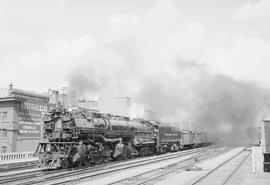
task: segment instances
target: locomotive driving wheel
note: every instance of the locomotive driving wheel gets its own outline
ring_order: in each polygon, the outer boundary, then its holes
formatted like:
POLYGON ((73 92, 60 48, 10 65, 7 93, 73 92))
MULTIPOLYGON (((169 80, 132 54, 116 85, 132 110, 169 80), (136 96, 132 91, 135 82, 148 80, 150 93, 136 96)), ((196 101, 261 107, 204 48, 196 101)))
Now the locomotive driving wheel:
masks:
POLYGON ((102 158, 99 156, 95 158, 95 164, 97 164, 97 165, 102 163, 102 158))
POLYGON ((108 163, 110 161, 110 157, 109 156, 105 156, 103 160, 104 163, 108 163))
POLYGON ((90 158, 86 158, 85 160, 85 164, 86 166, 90 166, 92 162, 90 158))
POLYGON ((64 159, 62 160, 61 161, 61 167, 62 169, 66 169, 69 168, 70 164, 69 160, 68 159, 64 159))
POLYGON ((82 158, 77 161, 76 162, 76 166, 80 167, 85 165, 85 160, 82 158))

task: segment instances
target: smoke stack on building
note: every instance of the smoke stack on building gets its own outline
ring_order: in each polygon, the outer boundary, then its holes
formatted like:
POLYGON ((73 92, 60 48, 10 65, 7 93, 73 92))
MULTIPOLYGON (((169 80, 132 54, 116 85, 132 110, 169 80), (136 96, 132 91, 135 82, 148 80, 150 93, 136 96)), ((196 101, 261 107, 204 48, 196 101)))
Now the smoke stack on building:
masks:
POLYGON ((8 90, 8 95, 11 96, 13 89, 13 85, 11 81, 11 85, 10 83, 8 90))

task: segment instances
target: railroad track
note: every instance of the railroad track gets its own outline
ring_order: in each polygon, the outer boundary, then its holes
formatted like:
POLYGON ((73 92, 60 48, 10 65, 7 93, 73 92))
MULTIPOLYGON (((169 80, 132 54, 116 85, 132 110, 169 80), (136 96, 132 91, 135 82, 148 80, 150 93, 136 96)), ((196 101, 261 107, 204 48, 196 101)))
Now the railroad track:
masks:
POLYGON ((163 160, 171 159, 183 156, 197 153, 209 149, 208 148, 202 148, 190 150, 182 151, 174 153, 170 153, 166 155, 153 156, 151 157, 141 159, 139 158, 129 161, 114 163, 110 163, 103 165, 78 169, 74 169, 58 171, 45 172, 34 174, 24 174, 16 177, 11 177, 3 179, 0 179, 0 183, 8 185, 9 184, 15 185, 16 184, 24 185, 23 184, 31 185, 29 184, 61 184, 69 182, 77 181, 79 179, 83 179, 90 178, 107 174, 115 172, 120 170, 124 170, 135 167, 143 165, 147 165, 152 163, 156 163, 163 160), (19 177, 24 177, 22 178, 19 177))
POLYGON ((229 181, 238 170, 246 160, 247 160, 251 153, 250 153, 244 158, 245 159, 241 161, 237 166, 230 174, 227 179, 223 182, 223 185, 227 184, 229 181))
POLYGON ((134 161, 125 163, 121 163, 114 165, 109 165, 108 168, 103 168, 99 170, 96 169, 96 168, 88 170, 78 171, 74 171, 74 172, 59 176, 58 175, 51 178, 46 178, 46 184, 53 185, 57 185, 67 183, 71 183, 80 180, 92 178, 97 178, 104 175, 109 174, 123 170, 126 170, 134 168, 139 166, 143 166, 151 164, 170 159, 173 159, 178 157, 197 153, 206 150, 205 148, 199 148, 201 149, 196 149, 185 151, 174 153, 169 154, 171 155, 164 155, 143 159, 145 160, 134 161), (70 175, 74 175, 71 178, 70 175))
POLYGON ((0 166, 0 176, 1 174, 1 173, 13 171, 16 171, 22 169, 30 169, 37 165, 36 162, 28 162, 28 163, 16 165, 17 164, 12 164, 15 166, 4 165, 0 166))
MULTIPOLYGON (((148 159, 147 161, 135 163, 133 164, 125 164, 123 165, 119 168, 110 167, 110 169, 108 170, 102 171, 95 173, 90 174, 88 173, 84 174, 81 176, 76 176, 68 179, 61 179, 60 181, 56 181, 52 183, 49 184, 51 185, 66 184, 78 183, 78 181, 87 180, 88 183, 88 179, 89 180, 93 181, 97 179, 101 179, 105 177, 107 175, 111 176, 117 172, 116 174, 118 174, 122 172, 127 171, 129 170, 130 172, 134 170, 138 167, 140 167, 145 166, 146 168, 150 166, 148 165, 154 165, 160 162, 163 162, 171 159, 174 160, 180 160, 180 157, 184 157, 189 155, 193 155, 193 156, 202 152, 206 151, 208 149, 196 149, 192 151, 182 152, 181 154, 169 156, 170 157, 164 157, 157 159, 148 159)), ((94 184, 95 184, 95 182, 91 182, 94 184)))
POLYGON ((150 170, 146 172, 140 173, 134 176, 123 179, 113 182, 107 185, 123 185, 121 184, 128 185, 137 185, 152 184, 156 182, 170 174, 171 174, 185 170, 189 169, 194 166, 193 165, 199 161, 206 160, 204 159, 209 159, 227 151, 228 149, 227 150, 223 149, 225 150, 212 151, 210 150, 188 158, 183 161, 178 162, 161 168, 150 170))
MULTIPOLYGON (((19 169, 13 171, 11 176, 9 176, 12 173, 3 173, 4 172, 10 172, 9 169, 7 169, 2 172, 0 170, 0 184, 12 182, 14 182, 17 180, 22 180, 40 176, 41 175, 48 175, 58 173, 66 173, 66 171, 78 170, 79 169, 78 167, 69 169, 65 169, 55 170, 46 171, 39 168, 33 169, 33 165, 32 167, 28 166, 31 169, 27 170, 27 168, 20 167, 24 170, 17 170, 19 169), (7 177, 8 175, 9 177, 7 177)), ((80 167, 83 168, 88 168, 88 169, 92 167, 99 168, 107 166, 111 164, 115 164, 126 161, 124 160, 120 161, 112 162, 110 164, 106 163, 107 164, 101 164, 93 166, 85 167, 80 167)), ((141 159, 145 158, 143 157, 139 158, 141 159)), ((134 159, 130 159, 131 162, 134 159)))
MULTIPOLYGON (((29 170, 20 171, 16 171, 18 172, 12 175, 11 174, 9 175, 1 175, 0 178, 0 184, 5 184, 14 182, 19 181, 30 178, 35 177, 36 177, 46 174, 46 172, 42 172, 42 170, 37 168, 38 169, 31 169, 28 171, 29 170)), ((54 173, 52 172, 47 172, 50 173, 54 173)))
POLYGON ((247 153, 248 147, 237 153, 233 156, 216 167, 194 182, 192 185, 196 185, 203 184, 205 183, 202 181, 206 181, 206 184, 211 184, 211 182, 207 182, 207 178, 208 178, 218 170, 225 166, 227 164, 231 161, 237 158, 238 156, 240 159, 240 160, 236 162, 234 162, 235 166, 234 165, 232 169, 230 169, 229 173, 223 173, 223 178, 224 176, 226 177, 219 181, 219 183, 221 185, 226 185, 235 174, 245 161, 247 160, 251 153, 250 151, 248 152, 247 153))

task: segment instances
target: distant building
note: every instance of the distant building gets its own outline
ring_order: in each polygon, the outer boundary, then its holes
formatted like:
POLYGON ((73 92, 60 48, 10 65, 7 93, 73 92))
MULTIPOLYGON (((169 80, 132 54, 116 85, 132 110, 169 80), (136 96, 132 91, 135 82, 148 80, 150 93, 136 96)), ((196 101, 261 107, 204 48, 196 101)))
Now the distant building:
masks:
POLYGON ((95 112, 99 112, 98 108, 97 110, 98 102, 96 101, 91 101, 82 100, 78 101, 78 108, 82 108, 85 109, 95 112))
POLYGON ((0 89, 0 153, 11 152, 34 151, 38 143, 41 138, 41 120, 43 112, 49 111, 49 96, 44 95, 39 93, 22 90, 13 88, 12 83, 8 88, 4 88, 0 89))
POLYGON ((100 112, 114 114, 114 115, 129 116, 129 108, 131 104, 130 102, 130 98, 126 97, 114 97, 110 98, 100 98, 98 101, 98 110, 100 110, 100 112))
POLYGON ((160 120, 161 118, 161 116, 159 112, 154 111, 146 109, 144 111, 144 116, 143 117, 144 119, 153 120, 160 120))
POLYGON ((68 104, 68 95, 67 91, 65 87, 63 87, 63 88, 59 90, 54 90, 50 89, 47 91, 49 92, 45 94, 48 96, 49 96, 49 104, 56 106, 61 106, 66 107, 70 106, 68 104))
POLYGON ((126 97, 113 97, 111 98, 99 98, 98 101, 80 100, 78 103, 78 107, 83 108, 97 110, 102 113, 107 113, 117 115, 125 116, 129 116, 130 98, 126 97))
POLYGON ((79 101, 78 106, 79 107, 84 108, 97 110, 102 113, 108 113, 110 114, 124 116, 129 117, 131 116, 131 112, 133 112, 133 117, 135 116, 136 117, 145 119, 158 120, 161 118, 161 115, 157 112, 147 109, 143 108, 143 110, 140 109, 140 107, 136 107, 131 101, 131 98, 127 97, 112 97, 110 98, 100 98, 96 101, 89 101, 85 100, 79 101), (136 112, 134 115, 134 111, 136 112))
POLYGON ((164 124, 171 126, 177 127, 178 128, 182 130, 196 130, 195 126, 194 128, 195 123, 194 125, 194 120, 191 118, 178 118, 166 116, 164 116, 161 120, 163 123, 164 124))

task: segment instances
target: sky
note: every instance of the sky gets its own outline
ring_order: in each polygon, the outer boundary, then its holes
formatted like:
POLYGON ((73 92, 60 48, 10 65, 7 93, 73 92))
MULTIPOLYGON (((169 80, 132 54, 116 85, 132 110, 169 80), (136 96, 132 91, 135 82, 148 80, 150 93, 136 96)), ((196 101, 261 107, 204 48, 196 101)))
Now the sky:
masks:
POLYGON ((159 112, 169 119, 177 120, 184 118, 197 120, 198 127, 202 126, 213 129, 223 129, 247 127, 257 122, 269 112, 270 106, 270 80, 269 76, 270 62, 270 1, 264 0, 127 0, 27 0, 1 0, 0 5, 0 87, 7 87, 12 82, 15 88, 41 92, 45 92, 49 89, 59 89, 64 86, 68 87, 71 103, 77 102, 78 98, 96 99, 100 97, 131 97, 133 102, 136 102, 135 111, 145 108, 159 112))
MULTIPOLYGON (((171 47, 179 47, 180 57, 192 60, 196 60, 206 65, 212 72, 224 74, 238 80, 253 81, 263 86, 270 88, 270 79, 268 73, 270 66, 270 10, 270 2, 266 0, 177 0, 141 0, 137 1, 127 0, 51 0, 47 1, 35 0, 18 1, 2 0, 0 4, 0 72, 1 76, 0 87, 7 87, 11 81, 15 87, 38 91, 45 91, 50 88, 55 89, 68 85, 69 77, 73 69, 80 65, 85 59, 84 55, 94 50, 105 42, 118 42, 109 40, 113 37, 118 38, 122 35, 128 37, 128 32, 132 33, 135 26, 148 26, 153 23, 158 32, 162 31, 158 24, 165 24, 168 19, 177 19, 175 27, 179 36, 175 42, 181 43, 180 45, 172 43, 171 47), (150 18, 151 23, 137 23, 148 16, 153 16, 150 18), (122 31, 120 27, 125 27, 122 31)), ((105 62, 113 71, 120 67, 115 62, 111 62, 109 55, 105 62)), ((165 66, 167 64, 156 64, 165 66)))

